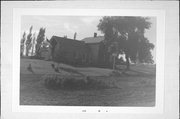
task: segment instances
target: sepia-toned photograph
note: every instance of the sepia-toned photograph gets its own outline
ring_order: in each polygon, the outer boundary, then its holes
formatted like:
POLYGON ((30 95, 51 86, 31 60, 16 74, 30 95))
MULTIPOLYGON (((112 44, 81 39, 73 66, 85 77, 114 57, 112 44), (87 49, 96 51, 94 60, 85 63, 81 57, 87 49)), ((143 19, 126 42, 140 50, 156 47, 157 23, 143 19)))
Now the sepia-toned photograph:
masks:
POLYGON ((19 105, 26 105, 51 106, 105 106, 128 107, 154 107, 156 104, 156 35, 157 28, 156 23, 156 17, 134 16, 63 16, 53 15, 49 16, 37 15, 21 15, 21 33, 19 57, 20 57, 20 82, 19 105))

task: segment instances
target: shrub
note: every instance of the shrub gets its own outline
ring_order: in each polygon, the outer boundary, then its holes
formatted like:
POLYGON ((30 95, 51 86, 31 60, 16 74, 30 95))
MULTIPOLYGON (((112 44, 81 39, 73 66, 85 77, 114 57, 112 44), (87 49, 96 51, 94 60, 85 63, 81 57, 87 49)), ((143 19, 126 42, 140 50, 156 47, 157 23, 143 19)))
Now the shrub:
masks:
POLYGON ((59 89, 57 88, 61 87, 62 83, 65 78, 59 75, 45 75, 41 78, 44 80, 44 83, 47 88, 54 89, 59 89))
POLYGON ((85 89, 87 85, 87 81, 84 76, 83 78, 82 76, 80 77, 81 76, 76 77, 78 76, 74 76, 72 77, 71 75, 70 77, 66 77, 66 78, 63 83, 63 87, 61 88, 66 89, 70 89, 71 90, 76 89, 74 90, 81 89, 85 89))
POLYGON ((117 70, 113 70, 110 74, 110 76, 122 76, 122 72, 121 72, 117 70))
POLYGON ((86 79, 88 83, 87 88, 90 89, 102 89, 110 87, 109 86, 104 79, 99 78, 95 77, 88 77, 90 76, 86 77, 86 79))
POLYGON ((94 77, 94 78, 89 76, 85 77, 86 76, 73 76, 75 75, 66 76, 55 74, 51 74, 49 75, 45 75, 41 78, 43 78, 45 87, 49 89, 63 89, 72 90, 89 89, 100 89, 109 88, 108 83, 107 83, 102 79, 103 80, 94 77))

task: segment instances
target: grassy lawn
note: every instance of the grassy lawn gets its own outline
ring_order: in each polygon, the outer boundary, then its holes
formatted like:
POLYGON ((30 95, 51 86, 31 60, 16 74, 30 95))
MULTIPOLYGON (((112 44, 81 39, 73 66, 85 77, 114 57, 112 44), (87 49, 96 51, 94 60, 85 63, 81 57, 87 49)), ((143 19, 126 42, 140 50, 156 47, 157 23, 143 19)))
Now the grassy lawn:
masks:
POLYGON ((111 69, 96 68, 92 67, 82 68, 73 67, 65 64, 60 64, 61 69, 60 73, 62 74, 69 75, 73 73, 78 75, 79 73, 90 76, 98 80, 105 82, 109 85, 109 88, 101 89, 76 90, 65 90, 61 89, 55 90, 48 89, 44 86, 44 82, 41 77, 46 74, 58 74, 52 69, 51 64, 53 62, 47 61, 27 59, 21 59, 21 63, 20 86, 20 105, 51 105, 62 106, 60 105, 67 106, 154 106, 155 104, 155 66, 151 65, 144 65, 132 66, 132 71, 126 72, 131 75, 123 76, 116 76, 111 75, 112 71, 111 69), (28 64, 31 63, 33 70, 36 74, 33 74, 27 70, 28 64))

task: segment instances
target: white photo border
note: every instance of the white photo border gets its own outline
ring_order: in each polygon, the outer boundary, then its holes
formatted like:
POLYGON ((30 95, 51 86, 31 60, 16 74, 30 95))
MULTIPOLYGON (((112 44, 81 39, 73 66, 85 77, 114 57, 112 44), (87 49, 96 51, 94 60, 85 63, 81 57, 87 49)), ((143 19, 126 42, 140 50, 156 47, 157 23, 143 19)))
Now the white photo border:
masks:
POLYGON ((98 109, 99 110, 101 110, 101 113, 163 113, 164 109, 164 72, 165 50, 165 10, 156 10, 134 9, 61 9, 35 8, 14 8, 13 11, 13 73, 12 104, 12 111, 15 112, 38 112, 61 113, 83 113, 84 109, 86 113, 99 113, 98 109), (157 22, 156 41, 156 92, 155 101, 156 103, 154 107, 118 107, 94 106, 90 107, 86 106, 37 106, 33 105, 29 106, 20 105, 20 50, 21 26, 21 16, 23 16, 24 15, 43 15, 48 16, 52 15, 65 16, 137 16, 156 17, 157 22))

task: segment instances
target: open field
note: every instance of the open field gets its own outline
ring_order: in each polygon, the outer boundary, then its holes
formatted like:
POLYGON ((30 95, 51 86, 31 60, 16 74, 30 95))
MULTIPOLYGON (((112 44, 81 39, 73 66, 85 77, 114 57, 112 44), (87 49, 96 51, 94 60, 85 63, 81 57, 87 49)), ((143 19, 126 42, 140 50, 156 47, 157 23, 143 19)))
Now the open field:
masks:
POLYGON ((45 88, 44 83, 41 77, 46 74, 58 74, 52 69, 51 65, 52 61, 47 61, 27 59, 21 59, 21 63, 20 86, 20 105, 51 105, 62 106, 60 105, 67 106, 154 106, 155 104, 155 66, 151 65, 140 65, 136 66, 134 65, 131 67, 133 71, 128 71, 127 75, 117 76, 112 74, 112 69, 95 68, 91 67, 83 68, 78 68, 63 64, 59 64, 62 69, 60 72, 62 74, 69 75, 74 74, 78 75, 78 73, 89 76, 91 76, 96 79, 107 83, 111 87, 104 89, 100 89, 78 90, 64 90, 60 89, 56 90, 52 90, 45 88), (32 68, 35 73, 33 74, 27 70, 28 64, 31 62, 32 68))

